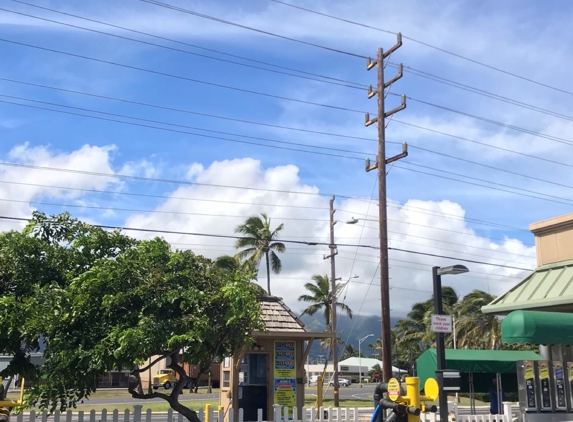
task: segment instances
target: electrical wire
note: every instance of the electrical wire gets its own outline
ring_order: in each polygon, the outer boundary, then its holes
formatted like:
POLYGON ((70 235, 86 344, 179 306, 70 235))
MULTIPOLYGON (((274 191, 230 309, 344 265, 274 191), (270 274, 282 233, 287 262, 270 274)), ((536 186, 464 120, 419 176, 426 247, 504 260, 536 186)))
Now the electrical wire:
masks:
MULTIPOLYGON (((528 82, 562 93, 573 96, 573 92, 568 91, 560 88, 525 77, 517 74, 479 61, 425 42, 402 34, 403 38, 435 50, 472 63, 528 82)), ((301 10, 351 24, 354 25, 394 35, 398 35, 398 33, 393 31, 387 30, 369 25, 346 19, 298 6, 278 0, 268 0, 270 1, 301 10)))
MULTIPOLYGON (((12 10, 0 8, 0 11, 11 13, 68 27, 117 38, 146 45, 195 56, 217 61, 264 71, 314 81, 355 89, 362 90, 366 89, 365 85, 352 82, 344 83, 307 76, 294 74, 282 71, 264 68, 259 66, 251 65, 230 60, 193 52, 150 42, 123 36, 67 23, 12 10)), ((56 10, 50 10, 57 13, 56 10)))
MULTIPOLYGON (((474 119, 509 129, 556 142, 567 145, 573 145, 573 141, 558 137, 541 133, 517 126, 508 124, 498 121, 473 114, 454 109, 408 96, 406 97, 410 100, 449 112, 461 115, 465 117, 469 117, 474 119)), ((398 96, 402 96, 397 94, 391 94, 398 96)))
MULTIPOLYGON (((363 140, 376 142, 376 139, 341 134, 328 132, 318 131, 288 126, 277 125, 268 123, 234 118, 231 117, 204 113, 183 109, 136 101, 115 97, 101 95, 80 91, 67 89, 46 85, 5 78, 0 77, 0 81, 8 82, 64 92, 108 100, 165 110, 211 118, 242 123, 295 131, 343 138, 363 140)), ((399 142, 386 141, 387 143, 396 144, 403 144, 399 142)))
MULTIPOLYGON (((81 188, 77 188, 66 186, 59 186, 22 182, 4 180, 0 180, 0 184, 9 184, 19 186, 39 187, 42 188, 62 190, 68 190, 80 192, 103 194, 132 196, 137 197, 192 201, 226 204, 251 205, 258 206, 269 206, 279 208, 291 208, 320 210, 327 211, 328 207, 316 207, 297 205, 293 205, 245 202, 226 200, 221 200, 175 196, 162 195, 116 191, 111 191, 81 188)), ((468 245, 420 236, 389 230, 389 234, 405 235, 409 237, 413 237, 460 246, 468 246, 468 245)), ((350 214, 367 216, 368 215, 357 211, 349 211, 337 208, 337 212, 345 212, 350 214)), ((365 228, 375 229, 369 226, 361 225, 362 228, 360 236, 354 238, 361 240, 363 237, 362 235, 365 228)), ((444 218, 453 219, 454 215, 453 214, 435 215, 444 218), (446 215, 451 215, 452 217, 446 217, 446 215)), ((491 248, 482 248, 475 246, 471 246, 472 249, 480 249, 492 252, 491 248)), ((495 251, 497 253, 516 255, 509 252, 495 251)), ((423 214, 434 215, 415 210, 412 212, 417 212, 423 214)), ((402 207, 396 206, 396 208, 406 209, 406 204, 402 207)), ((514 228, 516 230, 530 231, 524 229, 514 228)), ((420 245, 424 245, 418 243, 410 242, 405 242, 420 245)), ((114 209, 109 207, 101 207, 107 209, 114 209)), ((441 247, 439 249, 449 250, 441 247)), ((371 200, 369 204, 374 203, 371 200)), ((460 218, 459 221, 465 221, 460 218)), ((488 223, 479 220, 482 223, 488 223)), ((392 207, 392 204, 387 205, 392 207)), ((354 272, 351 269, 350 273, 354 272)), ((486 238, 492 240, 494 239, 486 238)))
POLYGON ((492 184, 495 185, 517 190, 517 192, 512 190, 499 188, 492 186, 483 185, 458 179, 450 178, 420 171, 406 168, 398 165, 396 167, 424 174, 434 175, 434 176, 482 187, 489 189, 510 193, 517 195, 571 206, 573 203, 573 199, 570 199, 542 193, 499 183, 486 180, 448 171, 443 169, 437 169, 417 163, 403 162, 402 164, 414 166, 438 171, 460 177, 492 184), (538 196, 527 194, 530 193, 543 196, 538 196), (562 202, 564 201, 570 201, 568 202, 562 202))
POLYGON ((513 150, 506 148, 477 141, 471 139, 429 128, 418 125, 412 123, 394 119, 393 121, 400 124, 416 128, 422 130, 449 137, 473 143, 479 145, 513 154, 549 163, 567 167, 573 168, 573 164, 569 164, 554 160, 532 155, 518 151, 513 150))
MULTIPOLYGON (((363 152, 322 146, 317 146, 309 144, 291 142, 289 141, 284 141, 268 138, 259 137, 244 135, 232 132, 219 131, 211 129, 207 129, 199 127, 178 124, 133 116, 115 113, 111 113, 93 109, 71 106, 59 103, 56 103, 28 98, 1 94, 0 97, 32 102, 40 104, 50 105, 70 109, 84 111, 110 116, 130 119, 138 121, 146 122, 170 126, 203 131, 205 132, 225 135, 229 135, 238 137, 265 141, 282 144, 333 151, 357 154, 371 155, 363 152)), ((226 138, 215 138, 218 139, 223 139, 232 142, 236 142, 226 138)), ((192 135, 204 136, 200 134, 194 134, 192 135)), ((239 143, 243 141, 235 141, 239 143)), ((263 144, 255 144, 259 145, 263 144)))
POLYGON ((59 54, 114 66, 148 73, 152 74, 204 85, 250 94, 271 98, 279 99, 303 104, 317 106, 342 111, 364 114, 367 113, 364 111, 315 102, 292 98, 236 87, 187 77, 154 70, 106 60, 96 58, 44 47, 2 38, 0 38, 1 42, 7 43, 59 54))
MULTIPOLYGON (((566 115, 547 109, 520 101, 507 97, 488 91, 445 78, 407 66, 402 65, 406 72, 407 73, 453 87, 469 92, 519 107, 554 117, 560 118, 569 121, 573 121, 573 117, 566 115)), ((390 63, 391 67, 397 68, 400 66, 394 63, 390 63)))
POLYGON ((321 49, 328 51, 359 58, 365 59, 368 57, 354 53, 309 42, 285 36, 255 28, 229 21, 220 18, 196 12, 176 6, 154 0, 138 0, 140 1, 187 14, 198 17, 233 26, 271 36, 286 40, 321 49))
POLYGON ((222 51, 177 40, 142 31, 136 30, 122 26, 111 24, 110 23, 88 18, 81 16, 36 5, 19 0, 9 0, 13 2, 23 4, 32 7, 91 22, 110 27, 123 30, 129 32, 147 36, 202 50, 212 52, 226 56, 240 59, 276 68, 295 72, 306 75, 317 77, 342 83, 353 84, 367 88, 367 86, 353 82, 328 76, 292 68, 239 55, 234 54, 227 51, 222 51))
MULTIPOLYGON (((315 151, 311 151, 294 148, 284 147, 273 145, 262 144, 258 143, 215 136, 202 134, 181 130, 166 128, 139 123, 131 122, 96 116, 60 110, 26 104, 0 100, 0 103, 9 104, 24 107, 70 115, 75 116, 123 124, 169 132, 220 140, 237 143, 260 146, 277 149, 300 152, 318 155, 358 160, 362 161, 363 158, 315 151)), ((169 123, 160 123, 162 124, 172 126, 183 126, 169 123)))
MULTIPOLYGON (((238 239, 242 239, 242 236, 215 234, 167 230, 146 228, 124 227, 108 225, 92 224, 92 226, 104 229, 134 231, 148 233, 154 233, 171 234, 193 236, 216 238, 238 239)), ((387 249, 400 252, 416 254, 456 260, 465 262, 469 262, 484 265, 494 266, 500 268, 506 268, 527 271, 533 271, 533 269, 529 269, 472 260, 468 260, 463 258, 432 254, 392 247, 387 249)), ((312 246, 330 246, 330 242, 310 242, 292 239, 281 239, 281 243, 287 243, 300 244, 312 246)), ((372 249, 379 249, 379 247, 361 244, 355 244, 337 243, 336 247, 360 247, 372 249)), ((29 218, 5 216, 0 215, 0 219, 6 220, 26 222, 31 222, 29 218)))

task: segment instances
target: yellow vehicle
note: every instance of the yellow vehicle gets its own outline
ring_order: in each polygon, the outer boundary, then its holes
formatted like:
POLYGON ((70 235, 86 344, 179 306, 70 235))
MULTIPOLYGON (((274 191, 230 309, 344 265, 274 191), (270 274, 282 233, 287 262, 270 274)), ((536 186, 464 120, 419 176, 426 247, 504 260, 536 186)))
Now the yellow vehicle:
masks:
POLYGON ((10 418, 10 414, 13 407, 17 407, 22 405, 23 401, 24 385, 24 378, 21 379, 20 396, 18 400, 7 400, 6 397, 7 390, 2 383, 3 379, 0 376, 0 422, 9 422, 10 418))
POLYGON ((171 369, 161 369, 159 374, 153 377, 153 388, 158 390, 161 386, 167 390, 172 388, 177 381, 175 376, 175 372, 171 369))

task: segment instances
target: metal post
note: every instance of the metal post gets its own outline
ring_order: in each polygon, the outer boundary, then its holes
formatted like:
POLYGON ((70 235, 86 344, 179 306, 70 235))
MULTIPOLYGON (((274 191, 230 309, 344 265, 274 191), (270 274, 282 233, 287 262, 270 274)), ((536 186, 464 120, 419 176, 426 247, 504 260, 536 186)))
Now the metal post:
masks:
POLYGON ((361 363, 361 340, 359 340, 359 382, 360 388, 363 388, 362 383, 361 363))
MULTIPOLYGON (((439 412, 441 421, 448 421, 448 410, 447 397, 444 392, 443 387, 443 370, 446 369, 445 349, 444 342, 444 334, 439 331, 436 335, 436 344, 437 364, 436 379, 438 383, 439 391, 439 412)), ((434 306, 434 313, 439 315, 443 314, 441 277, 438 273, 439 267, 432 267, 433 286, 434 306)))
POLYGON ((337 331, 336 302, 337 299, 336 294, 335 256, 337 253, 336 246, 334 242, 334 225, 337 223, 334 220, 334 195, 330 202, 330 242, 329 246, 330 250, 331 278, 331 330, 333 337, 331 340, 331 345, 333 356, 333 384, 334 406, 339 408, 339 391, 338 356, 337 331))

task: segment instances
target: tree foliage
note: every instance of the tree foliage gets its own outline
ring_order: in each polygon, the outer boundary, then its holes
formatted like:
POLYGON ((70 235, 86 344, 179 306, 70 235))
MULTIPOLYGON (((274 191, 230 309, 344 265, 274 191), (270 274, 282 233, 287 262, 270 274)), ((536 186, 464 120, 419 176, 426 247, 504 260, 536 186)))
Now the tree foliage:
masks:
POLYGON ((212 261, 189 251, 172 251, 168 242, 158 238, 146 241, 138 241, 115 231, 109 232, 72 219, 66 214, 50 217, 37 213, 22 233, 11 232, 0 235, 0 352, 14 355, 12 362, 0 375, 19 374, 42 381, 27 392, 27 403, 54 410, 72 407, 95 390, 98 375, 110 370, 131 369, 133 375, 129 390, 134 398, 162 398, 191 421, 199 421, 194 411, 180 404, 178 398, 188 379, 181 362, 199 363, 202 371, 207 371, 213 359, 230 353, 251 340, 250 332, 263 329, 255 284, 250 283, 252 273, 239 270, 229 271, 214 265, 212 261), (139 374, 147 369, 140 366, 152 356, 156 360, 167 359, 169 367, 178 373, 180 380, 170 394, 161 393, 143 394, 139 374), (29 354, 38 348, 42 337, 46 343, 44 365, 34 368, 29 362, 29 354))
POLYGON ((271 229, 271 219, 264 213, 259 216, 252 216, 247 219, 245 223, 236 227, 235 232, 246 235, 236 241, 236 249, 245 248, 235 255, 242 262, 254 268, 258 267, 263 256, 265 257, 267 277, 267 293, 271 296, 270 277, 270 272, 277 274, 282 270, 282 263, 277 254, 285 252, 286 246, 282 243, 278 241, 280 232, 284 227, 282 223, 274 229, 271 229))

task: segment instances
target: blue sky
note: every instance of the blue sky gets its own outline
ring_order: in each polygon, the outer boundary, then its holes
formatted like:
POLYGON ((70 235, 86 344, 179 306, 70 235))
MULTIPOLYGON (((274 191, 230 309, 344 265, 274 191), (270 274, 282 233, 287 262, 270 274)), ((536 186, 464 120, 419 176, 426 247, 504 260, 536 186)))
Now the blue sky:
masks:
MULTIPOLYGON (((376 157, 376 126, 365 128, 363 111, 376 112, 375 99, 368 100, 363 86, 375 83, 376 75, 359 56, 375 56, 377 47, 390 48, 397 35, 345 23, 266 0, 246 2, 168 0, 171 5, 350 54, 343 54, 228 25, 139 0, 83 2, 29 0, 30 4, 69 14, 65 15, 10 0, 0 4, 0 95, 0 162, 102 173, 106 176, 0 166, 0 215, 28 217, 35 208, 51 214, 69 210, 76 217, 102 224, 229 235, 248 216, 266 211, 276 224, 285 223, 284 239, 328 241, 328 195, 336 194, 337 242, 378 245, 375 221, 351 226, 341 224, 352 217, 377 218, 375 173, 365 173, 363 159, 376 157), (115 178, 111 174, 180 181, 175 183, 115 178), (115 35, 106 35, 26 16, 30 15, 115 35), (307 104, 302 101, 344 108, 352 111, 307 104), (79 19, 71 14, 112 25, 79 19), (237 90, 275 95, 282 99, 237 90), (276 70, 313 79, 280 74, 276 70)), ((572 5, 564 0, 545 4, 531 1, 437 2, 410 1, 381 4, 375 1, 292 1, 293 4, 405 35, 404 46, 392 55, 385 71, 388 79, 395 74, 398 62, 406 66, 404 77, 391 87, 387 108, 399 104, 397 95, 408 95, 407 108, 394 116, 387 129, 388 156, 400 153, 402 141, 408 143, 410 156, 391 167, 388 177, 390 243, 392 247, 525 268, 535 268, 535 253, 529 223, 571 212, 571 111, 570 47, 573 35, 568 31, 572 5), (489 93, 486 97, 451 86, 452 81, 489 93), (503 72, 446 53, 439 48, 503 70, 503 72), (442 78, 443 83, 416 75, 416 70, 442 78), (499 126, 469 115, 506 124, 499 126)), ((414 301, 424 300, 431 294, 430 266, 450 264, 454 261, 392 251, 390 255, 393 314, 404 315, 414 301)), ((344 299, 357 313, 378 314, 377 250, 341 248, 336 267, 343 280, 357 273, 344 299)), ((312 274, 329 272, 325 248, 289 246, 283 258, 283 274, 273 277, 273 293, 284 297, 295 310, 301 309, 296 299, 312 274)), ((477 287, 498 294, 505 292, 528 272, 472 263, 469 273, 450 282, 462 295, 477 287)), ((166 236, 177 248, 190 248, 209 257, 233 253, 232 241, 183 236, 166 236)), ((13 223, 3 222, 2 229, 19 228, 13 223)))

